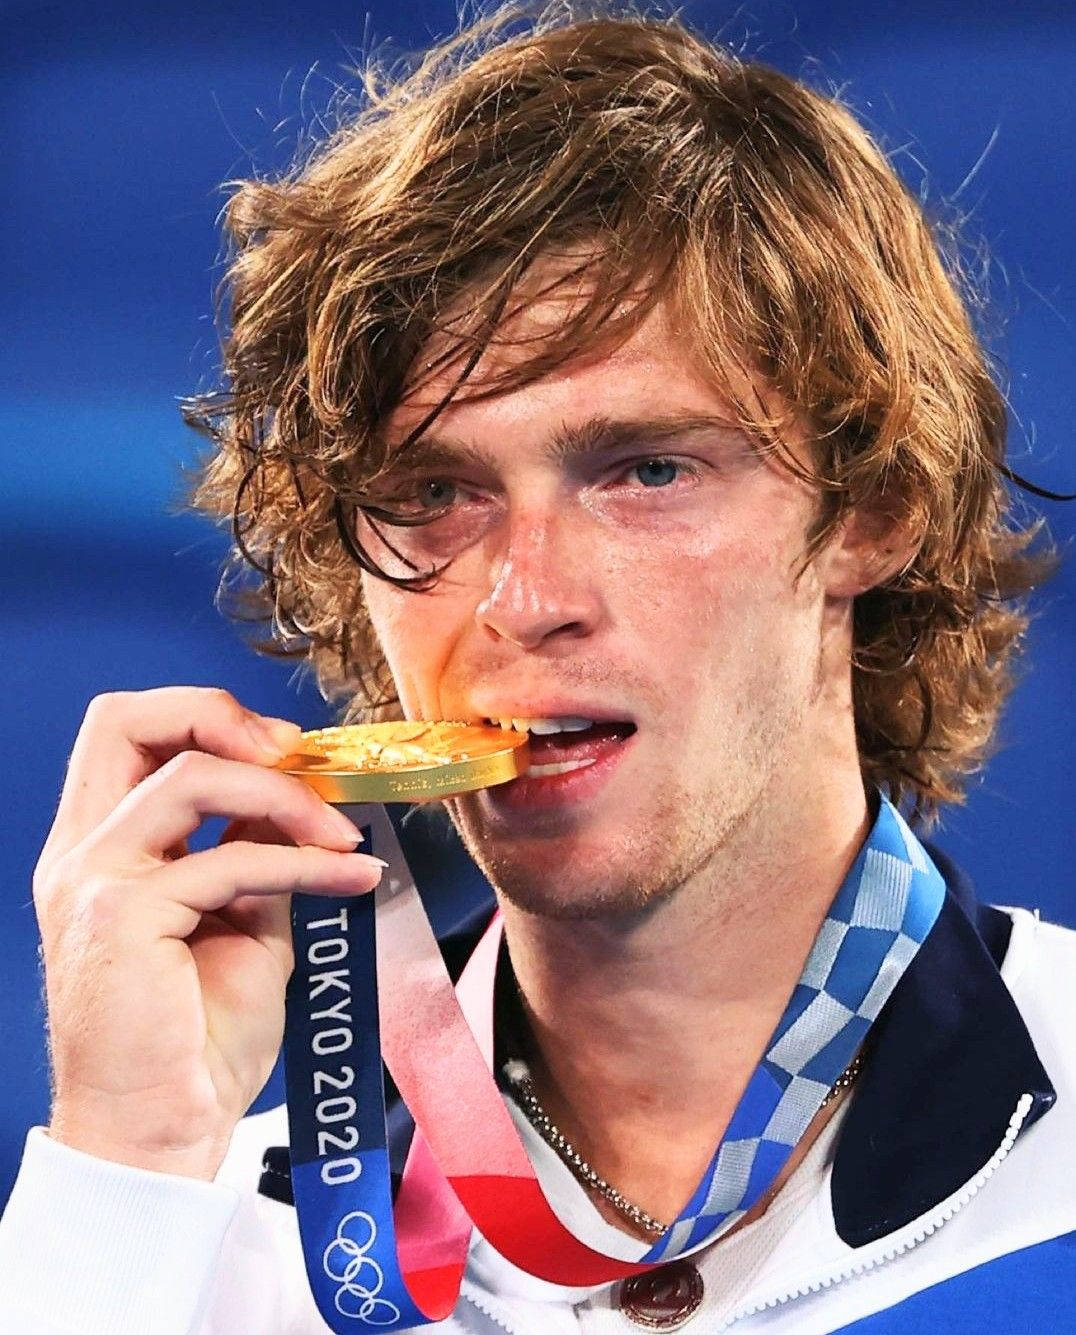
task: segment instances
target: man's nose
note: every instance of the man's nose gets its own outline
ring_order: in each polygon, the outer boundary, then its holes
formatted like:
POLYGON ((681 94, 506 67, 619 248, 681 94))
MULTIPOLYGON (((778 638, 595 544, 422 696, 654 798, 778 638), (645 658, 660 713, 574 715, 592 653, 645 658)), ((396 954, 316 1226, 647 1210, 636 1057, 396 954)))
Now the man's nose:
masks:
POLYGON ((491 591, 476 607, 475 615, 480 624, 492 634, 525 649, 534 649, 547 640, 581 638, 593 632, 601 620, 603 604, 595 579, 597 571, 580 528, 561 516, 531 512, 511 519, 506 544, 490 570, 491 591))

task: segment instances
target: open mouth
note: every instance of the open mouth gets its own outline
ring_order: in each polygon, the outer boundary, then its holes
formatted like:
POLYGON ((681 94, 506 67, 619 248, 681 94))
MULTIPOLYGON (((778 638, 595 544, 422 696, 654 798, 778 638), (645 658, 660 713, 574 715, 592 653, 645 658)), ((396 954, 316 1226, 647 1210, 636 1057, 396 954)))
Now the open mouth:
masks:
POLYGON ((518 718, 485 720, 491 725, 528 733, 530 738, 530 767, 525 778, 529 780, 554 778, 593 766, 609 756, 636 731, 636 725, 628 720, 593 720, 583 717, 571 716, 552 718, 518 718))

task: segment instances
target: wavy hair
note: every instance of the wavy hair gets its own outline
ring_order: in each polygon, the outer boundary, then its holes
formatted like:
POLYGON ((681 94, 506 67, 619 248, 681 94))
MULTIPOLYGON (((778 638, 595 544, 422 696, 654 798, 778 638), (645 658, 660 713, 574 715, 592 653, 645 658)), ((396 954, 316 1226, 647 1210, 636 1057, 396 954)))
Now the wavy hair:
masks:
MULTIPOLYGON (((916 538, 915 556, 902 571, 854 601, 853 701, 863 775, 927 817, 956 799, 984 757, 1012 679, 1012 662, 1027 621, 1022 599, 1045 571, 1030 528, 1013 521, 1004 478, 1005 406, 962 298, 958 262, 864 129, 840 102, 696 36, 678 21, 605 12, 578 18, 565 8, 533 19, 510 7, 483 19, 394 78, 368 73, 363 106, 283 178, 237 182, 225 214, 232 255, 223 287, 223 384, 185 403, 186 418, 213 441, 190 478, 189 503, 232 526, 234 543, 218 598, 231 615, 269 627, 255 648, 307 660, 325 699, 342 702, 345 721, 393 711, 392 685, 362 601, 361 571, 388 576, 356 538, 356 510, 376 513, 365 490, 436 417, 436 411, 397 448, 382 433, 387 414, 428 374, 455 368, 453 394, 491 394, 537 378, 584 349, 626 338, 657 301, 667 301, 695 337, 701 365, 730 396, 742 423, 789 467, 802 469, 781 446, 782 421, 728 388, 735 370, 760 374, 813 433, 818 512, 805 555, 819 551, 853 510, 876 511, 916 538), (582 256, 568 277, 585 277, 587 295, 561 327, 493 380, 467 384, 535 260, 553 253, 582 256), (419 364, 418 353, 437 335, 437 361, 419 364)), ((427 572, 417 572, 406 587, 429 587, 427 572)))

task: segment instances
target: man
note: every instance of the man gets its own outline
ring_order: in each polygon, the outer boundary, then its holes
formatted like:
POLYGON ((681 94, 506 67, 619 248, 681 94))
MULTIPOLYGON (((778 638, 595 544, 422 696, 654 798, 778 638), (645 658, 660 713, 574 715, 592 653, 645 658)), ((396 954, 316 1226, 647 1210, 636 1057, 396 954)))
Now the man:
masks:
MULTIPOLYGON (((497 1079, 553 1212, 574 1238, 637 1275, 572 1285, 530 1275, 476 1232, 449 1332, 624 1332, 636 1329, 832 1331, 922 1301, 932 1329, 959 1281, 957 1328, 991 1329, 1004 1262, 1023 1248, 1028 1284, 1013 1331, 1060 1319, 1076 1212, 1070 1168, 1073 936, 1028 914, 976 907, 956 870, 925 852, 895 806, 925 817, 958 796, 991 739, 1039 562, 1005 512, 1002 403, 919 210, 844 109, 764 67, 742 64, 672 24, 605 18, 504 35, 489 21, 484 55, 439 52, 285 181, 247 183, 233 199, 227 390, 191 407, 214 441, 193 496, 206 512, 229 516, 278 648, 304 655, 348 719, 379 711, 525 727, 533 736, 530 776, 447 803, 458 836, 495 889, 506 943, 496 980, 497 1079)), ((238 1124, 269 1070, 281 1038, 291 890, 355 896, 379 878, 352 825, 272 764, 297 740, 292 725, 253 717, 226 694, 173 688, 94 702, 36 875, 56 1080, 51 1127, 34 1133, 0 1235, 5 1330, 210 1332, 323 1330, 304 1276, 279 1111, 238 1124), (184 840, 210 812, 232 820, 221 847, 190 855, 184 840)), ((455 929, 445 957, 472 961, 491 919, 434 814, 418 808, 400 833, 409 858, 435 865, 425 892, 455 929)), ((353 1239, 341 1283, 360 1300, 341 1328, 375 1324, 384 1314, 353 1239)), ((412 1130, 395 1111, 401 1160, 412 1130)))

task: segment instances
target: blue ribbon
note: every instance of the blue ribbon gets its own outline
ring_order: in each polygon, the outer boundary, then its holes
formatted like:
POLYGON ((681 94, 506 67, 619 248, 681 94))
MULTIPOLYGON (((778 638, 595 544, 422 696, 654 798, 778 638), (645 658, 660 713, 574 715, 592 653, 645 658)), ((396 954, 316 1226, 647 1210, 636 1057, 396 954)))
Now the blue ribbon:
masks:
MULTIPOLYGON (((321 1317, 336 1335, 368 1328, 386 1331, 408 1330, 428 1322, 409 1295, 397 1259, 387 1138, 384 1079, 380 1047, 376 967, 376 924, 373 894, 346 899, 296 894, 291 905, 295 966, 286 993, 285 1061, 292 1183, 308 1279, 321 1317)), ((364 832, 364 851, 387 857, 388 849, 374 847, 372 822, 363 826, 364 807, 349 813, 364 832)))

